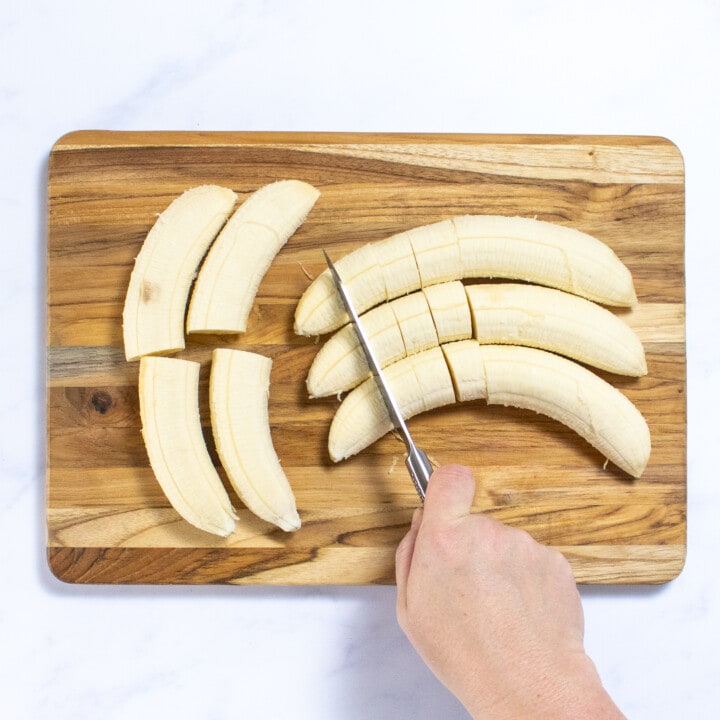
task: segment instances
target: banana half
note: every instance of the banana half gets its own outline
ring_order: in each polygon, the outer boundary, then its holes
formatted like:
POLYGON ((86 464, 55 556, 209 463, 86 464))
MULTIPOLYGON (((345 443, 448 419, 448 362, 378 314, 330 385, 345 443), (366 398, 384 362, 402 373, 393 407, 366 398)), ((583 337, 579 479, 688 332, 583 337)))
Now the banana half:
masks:
POLYGON ((286 531, 298 530, 301 524, 296 508, 295 497, 273 446, 270 430, 268 406, 271 360, 258 354, 239 350, 215 349, 212 356, 210 383, 210 405, 213 434, 220 459, 233 487, 243 502, 254 514, 286 531))
POLYGON ((145 355, 174 352, 185 348, 184 327, 185 311, 190 288, 198 267, 208 248, 231 213, 237 198, 232 190, 217 186, 205 185, 189 189, 171 203, 159 216, 147 236, 135 261, 126 296, 123 313, 123 327, 125 354, 129 362, 145 355))
MULTIPOLYGON (((417 289, 444 282, 466 278, 495 277, 522 280, 560 289, 606 305, 628 306, 637 301, 630 271, 606 244, 587 234, 571 228, 529 218, 479 215, 468 215, 419 227, 361 247, 338 260, 335 265, 358 312, 363 312, 380 303, 417 289)), ((302 335, 321 335, 339 328, 349 320, 327 269, 311 283, 296 306, 295 333, 302 335)))
MULTIPOLYGON (((362 316, 361 321, 369 336, 379 362, 385 367, 402 358, 445 343, 473 337, 482 344, 501 344, 524 345, 548 350, 613 373, 634 376, 646 375, 647 369, 643 345, 631 328, 608 309, 573 294, 546 287, 515 283, 463 285, 459 280, 430 286, 420 291, 375 307, 362 316)), ((317 353, 308 373, 306 384, 311 397, 330 396, 353 388, 369 375, 370 371, 352 325, 346 325, 329 338, 317 353)))
POLYGON ((152 469, 169 502, 184 519, 201 530, 226 537, 234 530, 236 516, 228 496, 208 454, 201 427, 198 399, 199 363, 174 358, 144 357, 140 359, 139 378, 139 395, 143 437, 152 469))
MULTIPOLYGON (((612 462, 633 477, 641 476, 649 459, 651 444, 647 424, 635 406, 617 389, 581 365, 547 351, 521 346, 481 345, 475 340, 464 340, 447 344, 401 360, 388 367, 385 374, 403 415, 407 418, 429 409, 459 401, 485 399, 488 404, 508 405, 532 410, 557 420, 576 432, 612 462)), ((329 438, 330 459, 337 462, 361 451, 391 430, 392 425, 373 378, 369 378, 347 395, 339 407, 331 424, 329 438)))
POLYGON ((282 180, 265 186, 253 193, 234 213, 213 244, 199 272, 188 309, 187 326, 188 333, 242 332, 246 330, 248 317, 261 282, 276 255, 306 218, 320 194, 312 185, 296 180, 282 180))

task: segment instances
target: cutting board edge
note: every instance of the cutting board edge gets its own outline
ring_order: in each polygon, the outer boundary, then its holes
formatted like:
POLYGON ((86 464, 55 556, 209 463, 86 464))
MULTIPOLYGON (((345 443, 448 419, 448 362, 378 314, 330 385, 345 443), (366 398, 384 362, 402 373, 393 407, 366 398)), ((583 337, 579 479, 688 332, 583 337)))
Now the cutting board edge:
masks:
MULTIPOLYGON (((46 558, 50 572, 60 582, 73 585, 178 585, 227 584, 241 586, 271 585, 277 587, 395 585, 394 568, 392 562, 381 572, 370 576, 352 577, 341 582, 328 580, 316 567, 310 576, 302 571, 302 564, 315 562, 316 556, 312 553, 301 551, 293 552, 291 562, 305 555, 304 561, 298 565, 301 569, 296 575, 285 575, 282 582, 268 582, 265 570, 244 572, 243 566, 232 559, 243 554, 244 550, 199 549, 189 552, 183 548, 102 548, 96 547, 76 548, 52 546, 46 548, 46 558), (175 563, 180 556, 184 561, 191 556, 190 566, 182 576, 179 571, 168 576, 165 565, 175 563)), ((587 562, 595 549, 597 562, 602 563, 617 546, 585 546, 579 553, 584 558, 582 566, 575 564, 573 548, 558 548, 565 554, 573 569, 577 583, 584 586, 607 585, 664 585, 677 579, 685 567, 687 552, 686 544, 661 547, 669 557, 649 562, 642 554, 644 546, 628 546, 639 551, 638 557, 622 560, 612 571, 597 568, 587 562)), ((280 565, 276 569, 282 572, 288 568, 280 565)), ((351 550, 343 549, 338 552, 353 554, 351 550)), ((659 546, 649 546, 654 552, 659 546)))
POLYGON ((52 145, 50 153, 82 149, 119 146, 126 147, 138 146, 147 147, 178 146, 216 146, 246 144, 273 144, 278 143, 299 144, 312 143, 335 144, 379 144, 390 142, 397 144, 469 143, 532 144, 544 145, 550 143, 562 145, 585 144, 614 145, 618 144, 666 146, 675 149, 684 166, 684 156, 678 144, 666 136, 650 134, 582 134, 560 133, 555 134, 505 133, 390 132, 354 131, 244 131, 140 130, 75 129, 60 135, 52 145))

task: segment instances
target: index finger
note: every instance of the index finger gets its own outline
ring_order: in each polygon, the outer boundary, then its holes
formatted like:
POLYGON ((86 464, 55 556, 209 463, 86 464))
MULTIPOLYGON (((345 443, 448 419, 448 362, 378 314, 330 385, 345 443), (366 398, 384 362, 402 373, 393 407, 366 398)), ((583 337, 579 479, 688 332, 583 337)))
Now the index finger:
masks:
POLYGON ((423 512, 423 524, 448 524, 465 517, 470 514, 475 493, 476 481, 470 469, 461 465, 451 464, 436 469, 431 476, 426 494, 423 512))

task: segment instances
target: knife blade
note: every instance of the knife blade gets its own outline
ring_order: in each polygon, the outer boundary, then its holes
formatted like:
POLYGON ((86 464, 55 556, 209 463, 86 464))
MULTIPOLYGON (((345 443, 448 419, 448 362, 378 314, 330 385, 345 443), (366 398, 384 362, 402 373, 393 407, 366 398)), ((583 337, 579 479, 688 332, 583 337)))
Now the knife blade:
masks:
POLYGON ((336 268, 325 250, 323 249, 325 259, 344 306, 353 324, 360 345, 364 353, 378 389, 387 409, 388 414, 391 421, 402 437, 407 452, 405 463, 421 501, 424 501, 429 479, 432 473, 432 467, 426 453, 415 445, 398 405, 389 387, 385 376, 372 348, 345 286, 336 268))

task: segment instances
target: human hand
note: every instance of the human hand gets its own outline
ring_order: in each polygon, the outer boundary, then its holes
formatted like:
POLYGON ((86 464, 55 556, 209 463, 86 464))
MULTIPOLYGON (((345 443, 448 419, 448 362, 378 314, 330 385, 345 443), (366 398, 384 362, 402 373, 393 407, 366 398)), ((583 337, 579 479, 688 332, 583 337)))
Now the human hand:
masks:
POLYGON ((457 696, 474 718, 506 719, 620 718, 624 717, 604 690, 594 666, 583 648, 584 622, 580 598, 570 566, 559 552, 536 542, 527 532, 507 526, 481 513, 470 514, 476 483, 469 469, 452 464, 436 470, 431 477, 423 509, 415 511, 411 528, 396 550, 397 618, 408 638, 436 676, 457 696))

